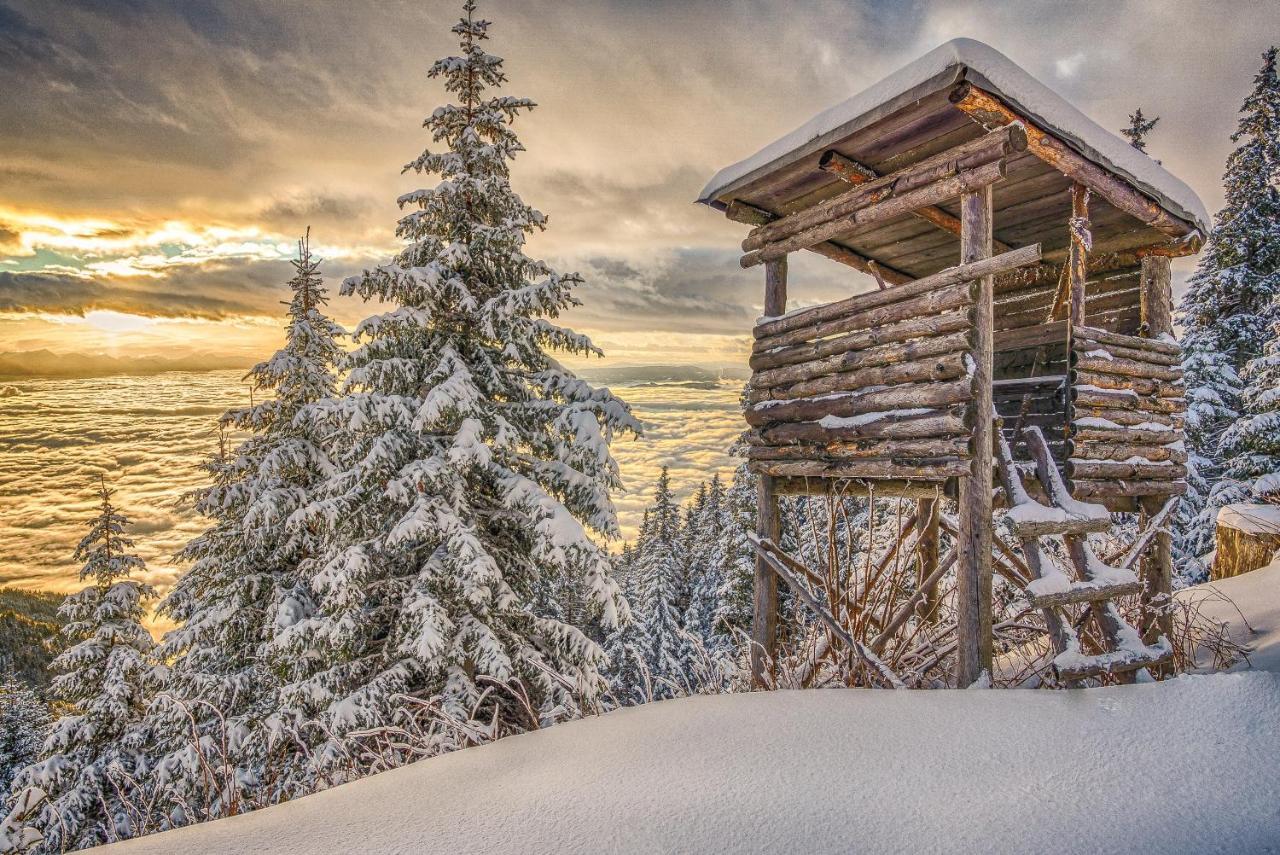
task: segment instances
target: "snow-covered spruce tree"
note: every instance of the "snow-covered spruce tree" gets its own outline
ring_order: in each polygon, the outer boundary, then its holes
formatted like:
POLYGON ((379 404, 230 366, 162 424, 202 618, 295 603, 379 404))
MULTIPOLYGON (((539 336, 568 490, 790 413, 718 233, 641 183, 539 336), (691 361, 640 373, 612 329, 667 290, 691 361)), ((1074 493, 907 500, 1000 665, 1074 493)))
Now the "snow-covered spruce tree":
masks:
POLYGON ((621 485, 608 445, 618 432, 638 433, 639 425, 622 400, 575 377, 551 353, 600 354, 587 338, 552 322, 573 304, 578 275, 558 273, 522 251, 526 236, 545 227, 546 217, 523 202, 509 186, 509 163, 522 148, 509 123, 534 103, 490 91, 505 82, 502 60, 483 49, 489 26, 468 2, 456 27, 463 53, 437 61, 429 71, 455 99, 425 119, 434 144, 405 169, 440 177, 432 187, 407 193, 398 202, 410 209, 396 230, 407 244, 391 263, 345 281, 342 292, 392 304, 359 325, 342 397, 315 407, 312 417, 339 436, 345 447, 322 495, 293 522, 325 529, 326 551, 308 562, 320 612, 295 628, 291 644, 323 665, 288 689, 289 708, 312 718, 327 738, 315 755, 320 765, 342 763, 343 737, 354 729, 390 725, 403 707, 403 693, 434 699, 444 716, 469 721, 491 736, 559 721, 591 705, 604 689, 604 651, 581 630, 540 607, 547 576, 576 575, 607 628, 628 614, 606 552, 588 533, 615 537, 618 527, 610 493, 621 485), (537 721, 501 686, 526 694, 537 721))
POLYGON ((727 522, 724 487, 717 472, 701 494, 702 500, 694 504, 694 513, 688 525, 694 534, 689 540, 688 576, 689 582, 689 601, 684 622, 686 632, 709 653, 718 654, 726 652, 729 646, 728 638, 717 625, 721 592, 725 582, 726 556, 725 529, 727 522))
POLYGON ((152 665, 153 641, 143 625, 143 599, 152 596, 151 587, 131 577, 146 570, 143 560, 131 552, 134 543, 124 535, 129 522, 114 506, 105 479, 100 479, 100 508, 75 552, 75 560, 84 562, 79 578, 91 582, 85 589, 67 597, 60 610, 69 647, 50 664, 57 673, 50 686, 51 694, 72 709, 53 724, 38 761, 17 774, 14 790, 37 786, 49 795, 34 825, 44 836, 48 850, 54 852, 88 847, 129 837, 134 831, 126 800, 137 799, 135 785, 148 772, 148 749, 138 727, 145 708, 145 680, 152 665))
POLYGON ((280 717, 279 685, 295 678, 299 659, 277 639, 316 611, 308 579, 300 574, 299 563, 318 551, 317 531, 306 526, 287 527, 288 519, 311 499, 316 486, 333 471, 328 452, 316 426, 298 415, 311 404, 334 395, 343 330, 322 311, 327 299, 317 259, 310 253, 309 234, 300 241, 290 286, 285 345, 246 375, 261 403, 225 413, 221 427, 248 435, 231 453, 218 453, 205 465, 212 483, 187 498, 212 523, 208 529, 186 545, 178 557, 192 564, 159 607, 179 625, 163 639, 160 653, 171 662, 162 692, 147 719, 160 761, 155 777, 162 805, 183 807, 169 822, 197 821, 236 812, 245 797, 260 805, 303 794, 310 789, 297 747, 289 736, 295 723, 280 717))
MULTIPOLYGON (((1254 359, 1245 367, 1243 378, 1246 385, 1243 395, 1244 414, 1226 430, 1222 441, 1225 463, 1224 478, 1219 482, 1213 496, 1212 506, 1219 507, 1237 501, 1261 500, 1275 502, 1280 501, 1280 323, 1277 323, 1262 355, 1254 359)), ((1276 315, 1280 319, 1280 305, 1276 315)))
MULTIPOLYGON (((1189 406, 1187 434, 1193 472, 1192 485, 1213 491, 1222 470, 1221 437, 1238 414, 1241 385, 1239 377, 1245 366, 1262 354, 1275 320, 1274 297, 1280 290, 1280 84, 1276 70, 1277 51, 1274 46, 1266 52, 1252 91, 1244 102, 1238 127, 1231 139, 1238 145, 1228 158, 1224 180, 1226 201, 1180 306, 1178 319, 1184 331, 1184 370, 1189 406)), ((1238 492, 1228 483, 1216 498, 1194 490, 1187 498, 1181 520, 1185 525, 1177 540, 1180 551, 1198 556, 1211 549, 1217 508, 1238 492)))
POLYGON ((1119 132, 1129 141, 1131 146, 1146 153, 1146 137, 1155 128, 1159 121, 1159 117, 1147 119, 1140 108, 1129 115, 1129 125, 1119 132))
POLYGON ((686 564, 680 548, 680 510, 672 494, 668 469, 663 467, 657 483, 653 502, 649 510, 649 531, 637 556, 638 595, 635 602, 638 642, 644 658, 644 666, 652 682, 651 698, 673 696, 671 683, 680 684, 686 672, 688 653, 682 622, 684 616, 680 601, 686 564))
POLYGON ((10 671, 6 671, 0 681, 0 793, 7 793, 16 774, 37 759, 50 721, 48 708, 35 691, 21 681, 10 671))

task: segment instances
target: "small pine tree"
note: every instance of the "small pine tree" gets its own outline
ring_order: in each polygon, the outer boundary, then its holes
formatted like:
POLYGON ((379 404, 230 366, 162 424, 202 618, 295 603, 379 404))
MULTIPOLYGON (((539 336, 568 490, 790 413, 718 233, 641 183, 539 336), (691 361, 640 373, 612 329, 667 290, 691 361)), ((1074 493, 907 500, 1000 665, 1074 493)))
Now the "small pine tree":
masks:
POLYGON ((58 674, 50 684, 53 696, 73 709, 53 723, 39 761, 19 772, 14 788, 39 787, 49 795, 35 823, 51 851, 83 848, 132 836, 133 826, 124 800, 136 794, 135 785, 148 771, 147 746, 138 728, 145 708, 145 681, 152 666, 153 640, 143 625, 143 600, 153 595, 151 587, 131 577, 145 571, 144 561, 132 552, 133 541, 124 535, 129 522, 111 503, 112 492, 101 477, 99 511, 75 552, 75 560, 84 562, 79 578, 91 582, 84 590, 67 597, 59 613, 67 620, 63 631, 70 646, 50 664, 58 674))
POLYGON ((502 59, 484 50, 490 23, 475 17, 475 2, 467 2, 455 28, 463 53, 437 61, 428 72, 457 100, 434 110, 424 123, 434 142, 406 169, 440 177, 431 187, 404 194, 398 202, 413 209, 400 220, 397 233, 407 244, 391 263, 345 281, 342 292, 392 305, 359 325, 342 398, 315 407, 312 416, 344 446, 323 494, 296 522, 324 530, 325 550, 307 563, 320 611, 292 636, 293 650, 314 653, 325 667, 288 688, 290 703, 328 736, 316 753, 320 765, 339 765, 345 733, 394 722, 407 692, 437 699, 444 714, 500 734, 530 727, 525 696, 543 725, 574 716, 603 692, 604 652, 582 629, 556 616, 568 611, 547 604, 550 576, 574 576, 604 628, 626 619, 626 607, 605 551, 590 535, 617 536, 616 515, 609 495, 621 482, 608 446, 614 434, 640 431, 625 402, 575 377, 550 354, 599 355, 589 339, 553 322, 577 302, 571 291, 580 281, 524 254, 525 238, 546 227, 546 217, 523 202, 510 186, 509 163, 523 149, 510 124, 534 102, 490 92, 506 81, 502 59))
POLYGON ((1129 125, 1121 130, 1121 134, 1129 140, 1131 146, 1139 151, 1146 152, 1146 137, 1156 126, 1160 119, 1157 117, 1147 120, 1140 107, 1129 115, 1129 125))
POLYGON ((333 469, 325 441, 314 424, 298 416, 307 407, 334 394, 343 330, 322 312, 327 300, 317 258, 310 253, 309 232, 299 243, 287 314, 286 343, 270 359, 255 366, 248 374, 253 390, 264 398, 252 407, 226 412, 221 427, 249 435, 232 453, 219 452, 206 466, 213 482, 188 498, 196 509, 212 521, 212 526, 185 546, 178 557, 192 564, 159 607, 179 624, 162 641, 161 655, 171 663, 162 695, 148 720, 161 760, 156 779, 170 803, 207 806, 206 813, 187 821, 223 816, 243 794, 270 802, 307 793, 311 788, 296 745, 288 736, 294 723, 281 713, 279 685, 295 677, 302 661, 286 649, 290 630, 316 612, 308 581, 298 565, 319 548, 315 530, 287 524, 333 469), (226 775, 234 777, 236 787, 226 787, 226 775), (199 756, 225 750, 228 756, 199 756))
POLYGON ((7 793, 17 773, 37 760, 50 720, 48 708, 34 691, 10 671, 6 671, 0 682, 0 792, 7 793))
POLYGON ((646 669, 654 681, 653 697, 671 697, 671 682, 680 683, 687 661, 687 645, 683 637, 681 598, 686 563, 680 552, 680 510, 672 494, 668 469, 664 466, 661 470, 649 516, 650 530, 637 559, 639 589, 636 602, 638 631, 646 669))
POLYGON ((1190 493, 1180 520, 1185 526, 1176 540, 1180 548, 1201 556, 1211 548, 1217 508, 1239 494, 1236 485, 1228 482, 1220 491, 1215 485, 1224 468, 1220 440, 1239 413, 1243 389, 1240 375, 1248 364, 1262 355, 1276 318, 1275 295, 1280 292, 1280 146, 1280 81, 1276 70, 1277 51, 1274 46, 1264 53, 1262 66, 1241 109, 1242 116, 1231 140, 1238 145, 1228 158, 1224 180, 1226 202, 1216 219, 1216 226, 1180 306, 1178 320, 1184 330, 1184 374, 1189 402, 1187 429, 1191 462, 1202 489, 1190 493))

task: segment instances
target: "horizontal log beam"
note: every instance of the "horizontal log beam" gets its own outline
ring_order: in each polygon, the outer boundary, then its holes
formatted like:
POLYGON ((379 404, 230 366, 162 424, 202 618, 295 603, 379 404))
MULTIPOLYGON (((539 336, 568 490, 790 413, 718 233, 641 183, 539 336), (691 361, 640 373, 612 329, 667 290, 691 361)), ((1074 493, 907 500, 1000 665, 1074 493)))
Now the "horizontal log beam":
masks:
POLYGON ((868 388, 920 382, 951 380, 966 374, 963 352, 955 351, 939 356, 855 371, 834 373, 790 385, 763 390, 753 390, 747 400, 785 400, 845 391, 854 391, 868 388))
POLYGON ((906 439, 965 435, 969 431, 964 419, 964 407, 948 409, 927 409, 923 413, 895 411, 885 412, 881 418, 845 427, 827 428, 815 421, 786 423, 760 430, 761 441, 771 444, 798 442, 833 442, 863 438, 906 439))
POLYGON ((1113 429, 1109 428, 1078 427, 1073 430, 1072 440, 1078 445, 1089 442, 1099 442, 1111 444, 1121 444, 1162 445, 1179 442, 1185 438, 1181 431, 1128 428, 1113 429))
POLYGON ((1070 479, 1095 480, 1113 479, 1126 480, 1136 479, 1149 480, 1176 480, 1185 478, 1187 469, 1185 465, 1168 462, 1146 463, 1133 463, 1122 461, 1101 461, 1090 459, 1070 458, 1066 464, 1067 474, 1070 479))
POLYGON ((1149 412, 1166 415, 1183 414, 1187 408, 1185 397, 1167 397, 1143 396, 1129 388, 1113 389, 1094 388, 1089 389, 1076 386, 1071 388, 1071 398, 1078 408, 1100 408, 1130 410, 1138 413, 1149 412))
POLYGON ((1185 421, 1181 413, 1155 412, 1138 409, 1117 409, 1087 406, 1081 406, 1078 401, 1073 410, 1074 420, 1089 419, 1100 419, 1112 422, 1122 427, 1130 427, 1145 423, 1158 424, 1168 429, 1182 429, 1185 421))
MULTIPOLYGON (((874 264, 871 260, 848 248, 832 242, 824 242, 805 249, 880 279, 892 285, 901 285, 913 281, 914 277, 886 265, 874 264)), ((778 215, 772 213, 738 200, 734 200, 726 207, 725 214, 728 219, 745 224, 762 225, 779 219, 778 215)))
POLYGON ((780 495, 791 495, 847 497, 904 498, 932 498, 941 494, 937 483, 896 479, 843 479, 792 477, 779 477, 774 479, 775 492, 780 495))
POLYGON ((838 334, 877 327, 918 317, 932 316, 971 305, 975 298, 976 283, 972 282, 961 282, 956 284, 930 291, 908 299, 860 312, 847 314, 812 325, 799 327, 755 341, 754 349, 758 351, 793 345, 838 334))
MULTIPOLYGON (((967 282, 1036 262, 1040 257, 1040 244, 1034 244, 974 262, 955 266, 894 289, 864 293, 835 302, 791 312, 786 315, 757 324, 752 333, 756 339, 765 339, 780 333, 813 325, 819 322, 865 311, 925 294, 948 286, 967 282)), ((757 342, 757 350, 762 346, 757 342)))
MULTIPOLYGON (((918 317, 849 334, 781 348, 772 348, 753 353, 749 360, 750 367, 757 372, 818 361, 830 357, 839 357, 849 352, 864 351, 920 338, 940 338, 969 329, 970 322, 967 310, 958 310, 928 317, 918 317)), ((784 382, 770 379, 771 383, 784 382)))
POLYGON ((1091 386, 1103 389, 1131 391, 1138 395, 1144 396, 1148 395, 1164 398, 1183 398, 1186 391, 1181 380, 1162 380, 1088 371, 1072 368, 1070 374, 1072 387, 1091 386))
POLYGON ((1176 239, 1189 238, 1200 233, 1195 225, 1166 211, 1163 207, 1119 178, 1093 163, 1024 117, 1017 115, 996 96, 966 81, 957 85, 950 95, 951 103, 986 127, 1005 125, 1019 121, 1027 128, 1028 150, 1038 158, 1057 169, 1065 176, 1084 185, 1114 206, 1160 232, 1176 239))
POLYGON ((1163 365, 1117 357, 1107 357, 1091 355, 1091 351, 1072 350, 1071 359, 1072 368, 1081 373, 1099 373, 1122 377, 1141 378, 1163 381, 1182 381, 1183 372, 1180 366, 1163 365))
POLYGON ((761 248, 748 252, 741 257, 740 264, 743 268, 749 268, 813 245, 847 235, 856 230, 887 221, 920 208, 937 204, 990 185, 1003 178, 1005 173, 1005 162, 1001 160, 986 164, 908 191, 900 195, 890 196, 860 209, 853 214, 829 220, 813 227, 765 244, 761 248))
POLYGON ((873 385, 889 385, 926 379, 950 379, 963 371, 959 352, 966 349, 967 336, 963 331, 947 335, 902 342, 862 351, 854 351, 816 361, 759 372, 752 379, 748 400, 752 403, 769 398, 781 399, 801 397, 828 392, 851 390, 873 385))
POLYGON ((825 417, 845 418, 873 413, 924 408, 932 409, 967 402, 971 395, 971 385, 967 377, 952 382, 936 383, 906 384, 872 392, 840 394, 780 402, 775 404, 763 402, 747 409, 744 413, 746 421, 754 427, 774 422, 816 421, 825 417))
POLYGON ((1155 339, 1125 335, 1089 326, 1078 326, 1075 332, 1076 338, 1105 345, 1113 345, 1140 350, 1145 350, 1176 357, 1181 355, 1182 350, 1178 344, 1155 339))
POLYGON ((1071 484, 1073 496, 1078 499, 1105 499, 1152 496, 1186 495, 1187 485, 1185 481, 1171 480, 1158 480, 1154 481, 1134 480, 1125 481, 1109 480, 1096 481, 1086 480, 1073 480, 1071 484))
POLYGON ((968 440, 952 438, 927 438, 900 440, 875 439, 854 441, 836 441, 824 443, 749 446, 747 450, 748 460, 823 460, 846 459, 879 459, 897 461, 901 458, 966 458, 968 454, 968 440))
POLYGON ((743 250, 754 250, 833 220, 845 218, 863 208, 901 193, 1003 158, 1011 149, 1011 141, 1017 139, 1025 148, 1025 133, 1003 128, 903 168, 889 175, 874 179, 772 222, 759 225, 742 243, 743 250))
POLYGON ((1115 345, 1110 345, 1083 339, 1077 336, 1074 342, 1073 355, 1087 356, 1092 351, 1101 350, 1114 357, 1144 363, 1168 367, 1176 367, 1181 365, 1180 357, 1151 350, 1141 350, 1115 345))
MULTIPOLYGON (((833 150, 828 150, 820 157, 818 165, 820 170, 827 172, 852 185, 864 184, 879 177, 875 171, 833 150)), ((961 235, 961 222, 959 218, 936 206, 929 206, 912 212, 914 216, 924 220, 957 237, 961 235)), ((993 252, 1005 252, 1014 248, 993 238, 993 252)), ((1025 151, 1025 134, 1020 141, 1025 151)))
POLYGON ((1147 445, 1067 441, 1067 457, 1078 460, 1124 462, 1138 457, 1150 462, 1169 462, 1181 464, 1186 462, 1188 456, 1187 451, 1163 445, 1147 445))
POLYGON ((756 473, 776 477, 789 477, 916 480, 926 482, 939 482, 951 477, 966 476, 970 474, 970 463, 966 460, 939 460, 913 464, 873 460, 866 461, 852 460, 840 461, 751 461, 748 467, 756 473))

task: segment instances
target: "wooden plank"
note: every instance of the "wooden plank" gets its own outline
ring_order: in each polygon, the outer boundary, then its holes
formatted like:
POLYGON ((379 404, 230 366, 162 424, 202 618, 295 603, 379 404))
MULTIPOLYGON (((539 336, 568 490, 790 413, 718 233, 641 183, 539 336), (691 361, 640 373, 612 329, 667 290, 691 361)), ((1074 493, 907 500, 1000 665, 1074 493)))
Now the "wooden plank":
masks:
POLYGON ((968 434, 961 406, 949 409, 923 409, 923 411, 885 412, 877 419, 844 427, 828 428, 816 422, 791 422, 765 428, 759 432, 763 442, 770 444, 798 442, 832 442, 874 437, 886 439, 909 439, 968 434))
MULTIPOLYGON (((959 481, 959 533, 956 546, 958 555, 956 594, 957 618, 957 683, 961 688, 974 683, 984 671, 990 675, 992 664, 992 509, 993 441, 992 365, 993 359, 993 277, 989 274, 978 280, 978 294, 974 309, 972 399, 970 406, 971 436, 971 475, 959 481)), ((991 188, 987 186, 962 196, 961 217, 964 227, 961 242, 961 263, 974 263, 991 255, 993 217, 991 188)))
MULTIPOLYGON (((751 379, 752 393, 792 384, 832 374, 849 372, 939 356, 967 348, 968 339, 968 320, 962 311, 949 314, 944 328, 955 328, 951 321, 958 317, 963 325, 956 331, 920 337, 907 341, 897 341, 865 349, 853 349, 816 359, 757 371, 751 379)), ((844 341, 854 337, 843 336, 836 340, 844 341)))
POLYGON ((844 372, 830 372, 792 384, 762 389, 751 389, 747 400, 753 403, 763 399, 788 400, 844 391, 854 391, 868 388, 918 382, 951 380, 962 376, 966 370, 961 350, 908 361, 844 372))
POLYGON ((1185 481, 1171 480, 1142 480, 1120 481, 1110 480, 1094 481, 1073 479, 1071 483, 1073 495, 1080 500, 1097 500, 1115 498, 1155 496, 1185 495, 1187 488, 1185 481))

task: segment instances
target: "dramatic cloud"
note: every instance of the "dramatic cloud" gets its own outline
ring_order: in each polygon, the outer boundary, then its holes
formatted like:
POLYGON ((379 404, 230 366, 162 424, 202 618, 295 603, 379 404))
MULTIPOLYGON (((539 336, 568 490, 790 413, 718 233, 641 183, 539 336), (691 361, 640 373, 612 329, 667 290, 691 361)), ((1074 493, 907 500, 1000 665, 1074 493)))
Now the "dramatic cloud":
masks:
MULTIPOLYGON (((261 288, 288 277, 282 259, 307 224, 330 258, 352 268, 384 258, 394 247, 395 196, 425 180, 399 171, 428 142, 419 125, 443 94, 424 74, 432 58, 453 50, 450 3, 360 3, 242 0, 180 5, 147 0, 47 4, 36 0, 0 0, 0 142, 7 154, 0 174, 10 215, 0 210, 0 269, 14 268, 1 297, 9 311, 83 313, 95 307, 174 317, 272 316, 276 309, 261 288)), ((1112 128, 1137 106, 1163 118, 1150 149, 1215 207, 1221 202, 1218 178, 1239 103, 1272 30, 1271 3, 1235 3, 1228 14, 1212 3, 1120 3, 1101 5, 843 2, 559 2, 528 0, 481 9, 496 19, 492 49, 506 57, 513 93, 530 95, 541 105, 518 124, 527 149, 515 166, 516 187, 551 217, 551 230, 531 241, 532 251, 593 275, 577 322, 598 333, 626 330, 732 333, 758 309, 758 275, 736 269, 733 249, 743 230, 691 202, 708 176, 946 39, 961 35, 987 40, 1112 128)), ((860 276, 819 264, 793 288, 794 298, 810 302, 833 287, 864 287, 860 276)))

